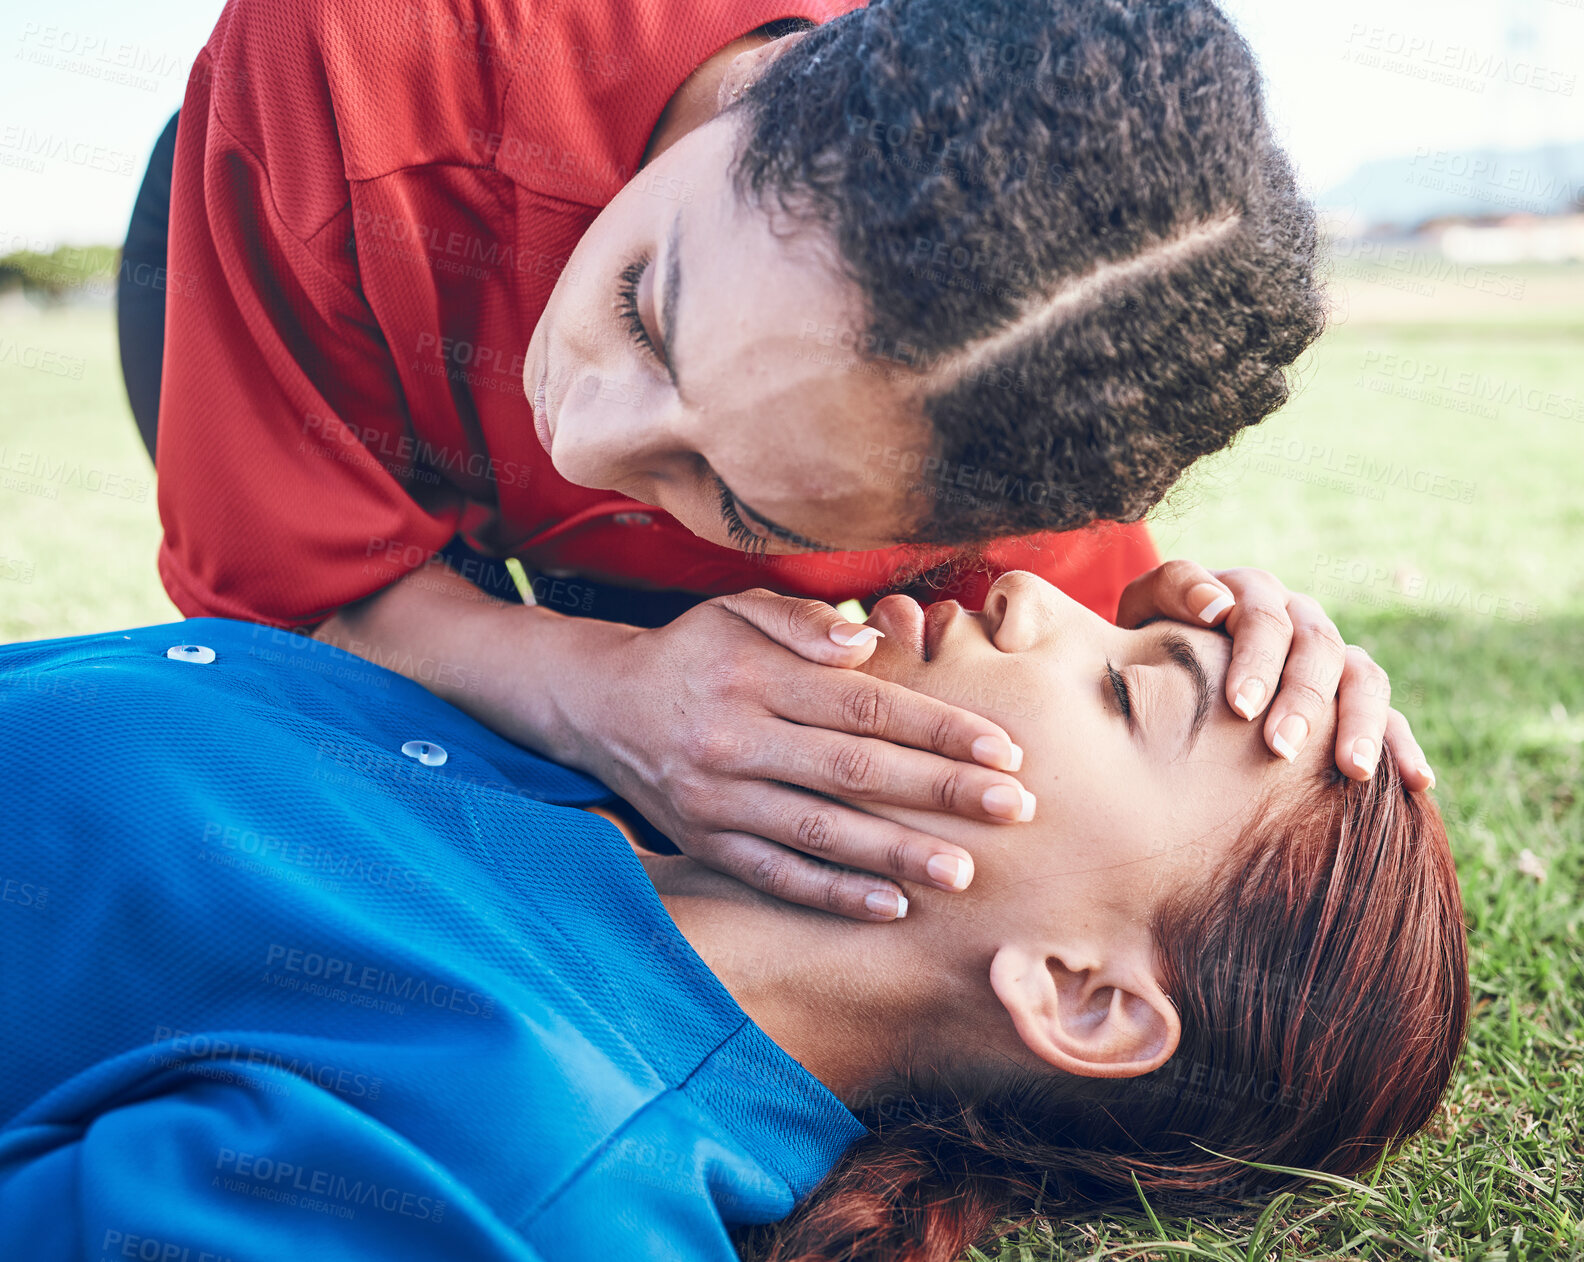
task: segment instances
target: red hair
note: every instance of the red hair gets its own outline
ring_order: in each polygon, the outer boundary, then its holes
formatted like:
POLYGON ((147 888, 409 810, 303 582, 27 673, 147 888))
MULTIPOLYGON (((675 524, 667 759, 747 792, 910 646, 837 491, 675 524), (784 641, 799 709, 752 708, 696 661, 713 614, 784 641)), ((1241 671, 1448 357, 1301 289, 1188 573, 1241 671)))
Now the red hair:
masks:
POLYGON ((1370 782, 1354 783, 1329 766, 1297 800, 1261 814, 1202 883, 1171 895, 1154 919, 1161 983, 1178 1007, 1183 1035, 1171 1060, 1150 1074, 1123 1080, 1028 1074, 966 1097, 903 1079, 871 1094, 858 1114, 870 1129, 787 1220, 744 1237, 746 1246, 770 1262, 954 1262, 966 1248, 1036 1216, 1138 1204, 1133 1178, 1158 1210, 1207 1213, 1303 1180, 1242 1165, 1247 1160, 1344 1175, 1362 1172, 1429 1121, 1455 1069, 1465 1036, 1469 1001, 1466 936, 1459 888, 1442 821, 1428 795, 1407 791, 1387 750, 1370 782))

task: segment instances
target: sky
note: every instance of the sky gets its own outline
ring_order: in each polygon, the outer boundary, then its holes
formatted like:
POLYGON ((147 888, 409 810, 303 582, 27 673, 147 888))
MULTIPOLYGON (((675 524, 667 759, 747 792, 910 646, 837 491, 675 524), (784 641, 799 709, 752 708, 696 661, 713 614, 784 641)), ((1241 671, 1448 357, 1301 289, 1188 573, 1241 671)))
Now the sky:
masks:
MULTIPOLYGON (((1283 0, 1222 0, 1264 67, 1272 117, 1309 193, 1321 194, 1370 159, 1419 156, 1428 166, 1456 172, 1460 156, 1481 148, 1519 148, 1584 139, 1584 0, 1283 0)), ((18 0, 0 22, 0 253, 65 244, 117 243, 122 239, 150 148, 181 99, 189 67, 222 9, 218 0, 55 0, 18 0)))

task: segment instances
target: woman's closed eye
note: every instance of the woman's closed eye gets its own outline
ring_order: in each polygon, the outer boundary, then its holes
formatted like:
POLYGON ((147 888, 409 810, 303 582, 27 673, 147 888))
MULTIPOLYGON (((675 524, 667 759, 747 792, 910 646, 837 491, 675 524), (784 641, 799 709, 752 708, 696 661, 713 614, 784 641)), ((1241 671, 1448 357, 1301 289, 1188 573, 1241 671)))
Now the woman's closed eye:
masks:
POLYGON ((1187 732, 1183 752, 1191 751, 1211 711, 1213 687, 1200 658, 1185 638, 1173 632, 1159 640, 1152 650, 1164 660, 1154 663, 1134 663, 1119 669, 1108 659, 1103 680, 1130 731, 1152 739, 1155 728, 1176 727, 1179 712, 1187 732), (1124 670, 1131 670, 1134 677, 1130 680, 1124 670))
POLYGON ((1106 664, 1106 673, 1105 680, 1111 688, 1119 713, 1131 729, 1133 725, 1133 702, 1131 690, 1127 680, 1117 668, 1108 660, 1106 664))

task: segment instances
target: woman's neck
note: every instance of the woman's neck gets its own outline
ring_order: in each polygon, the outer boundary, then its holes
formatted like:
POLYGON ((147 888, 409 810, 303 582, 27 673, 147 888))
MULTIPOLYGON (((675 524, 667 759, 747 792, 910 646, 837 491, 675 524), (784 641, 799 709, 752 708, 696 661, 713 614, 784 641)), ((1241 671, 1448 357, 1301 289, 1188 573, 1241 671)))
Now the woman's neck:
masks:
POLYGON ((684 936, 752 1020, 850 1107, 859 1105, 871 1088, 889 1080, 908 1063, 940 1069, 972 1029, 983 1033, 999 1012, 985 982, 989 962, 964 959, 964 939, 953 931, 955 917, 942 904, 950 895, 917 900, 908 920, 866 924, 775 900, 683 856, 640 856, 663 903, 684 936))

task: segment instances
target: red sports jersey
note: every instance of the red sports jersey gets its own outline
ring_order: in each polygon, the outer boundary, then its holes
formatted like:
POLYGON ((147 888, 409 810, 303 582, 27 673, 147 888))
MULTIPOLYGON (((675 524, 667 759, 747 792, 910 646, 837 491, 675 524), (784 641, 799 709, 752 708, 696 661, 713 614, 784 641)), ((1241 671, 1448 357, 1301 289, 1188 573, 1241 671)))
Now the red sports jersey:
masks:
MULTIPOLYGON (((562 480, 539 443, 520 377, 531 332, 575 244, 601 209, 634 174, 662 110, 689 73, 726 44, 776 18, 827 19, 854 6, 841 0, 230 0, 192 72, 181 114, 172 186, 167 329, 157 453, 162 582, 181 612, 306 628, 418 567, 459 533, 482 553, 520 557, 529 569, 583 574, 595 580, 716 595, 758 586, 835 601, 877 593, 909 558, 904 549, 757 559, 698 538, 662 511, 562 480)), ((1127 581, 1158 561, 1143 526, 1018 539, 990 551, 996 569, 1032 569, 1109 618, 1127 581)))

